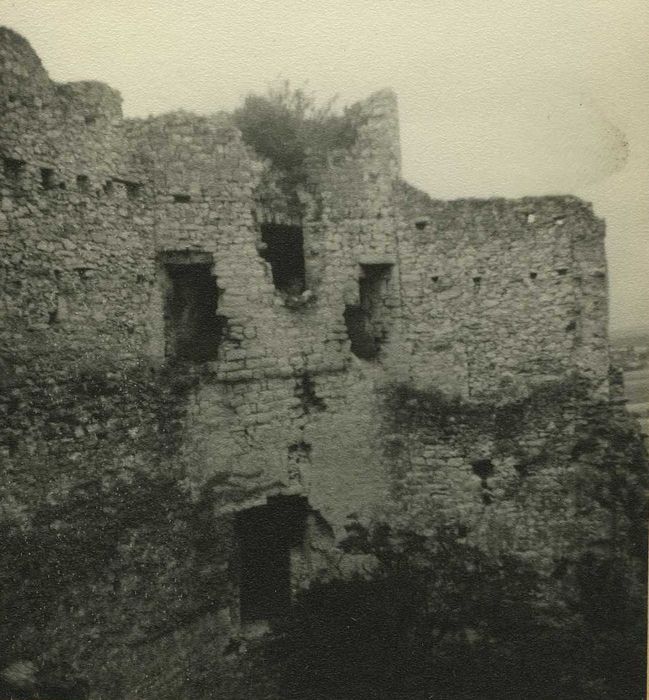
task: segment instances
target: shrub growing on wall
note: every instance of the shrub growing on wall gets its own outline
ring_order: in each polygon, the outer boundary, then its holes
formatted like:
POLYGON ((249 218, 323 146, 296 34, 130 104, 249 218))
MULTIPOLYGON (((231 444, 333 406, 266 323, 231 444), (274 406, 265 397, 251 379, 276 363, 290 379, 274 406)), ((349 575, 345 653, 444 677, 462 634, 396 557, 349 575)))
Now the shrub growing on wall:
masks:
POLYGON ((307 178, 306 160, 308 152, 321 156, 328 151, 338 148, 349 148, 357 138, 351 109, 345 109, 342 114, 336 114, 333 108, 334 99, 319 107, 313 95, 302 88, 292 88, 288 80, 278 86, 270 87, 265 95, 251 93, 246 96, 242 105, 234 111, 234 120, 246 143, 254 148, 257 154, 268 159, 279 178, 280 183, 287 194, 293 195, 296 187, 305 183, 307 178))
POLYGON ((437 532, 433 538, 392 530, 385 525, 354 529, 347 541, 347 549, 374 554, 378 565, 372 576, 318 583, 302 594, 289 619, 278 626, 277 657, 283 670, 282 697, 319 699, 398 699, 551 698, 615 698, 642 697, 643 642, 641 602, 632 595, 624 562, 615 558, 597 558, 597 579, 583 579, 593 563, 586 555, 573 563, 574 586, 544 579, 522 560, 511 556, 495 559, 460 541, 450 532, 437 532), (593 606, 601 612, 609 605, 617 614, 606 619, 592 613, 593 606))

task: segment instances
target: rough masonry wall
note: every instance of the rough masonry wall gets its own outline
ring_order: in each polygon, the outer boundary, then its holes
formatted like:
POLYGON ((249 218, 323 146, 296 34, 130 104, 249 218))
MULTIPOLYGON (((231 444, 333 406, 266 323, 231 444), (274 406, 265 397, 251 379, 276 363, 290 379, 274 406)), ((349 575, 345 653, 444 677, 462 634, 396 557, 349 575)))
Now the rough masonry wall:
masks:
MULTIPOLYGON (((507 388, 511 396, 526 395, 528 385, 578 372, 589 378, 595 394, 606 391, 606 287, 600 224, 585 205, 573 199, 435 203, 401 183, 396 96, 385 90, 353 108, 355 143, 312 162, 299 198, 303 231, 307 294, 298 304, 273 287, 270 265, 261 257, 261 222, 287 222, 287 204, 262 189, 269 168, 246 146, 227 115, 199 116, 179 113, 141 120, 122 120, 119 94, 101 83, 53 84, 26 41, 9 30, 0 29, 0 157, 0 246, 0 384, 0 497, 3 533, 13 563, 4 572, 5 603, 20 611, 0 640, 12 658, 42 658, 89 679, 98 699, 115 693, 141 698, 194 696, 204 678, 228 684, 227 697, 246 697, 245 658, 238 652, 238 556, 234 514, 279 494, 307 497, 314 518, 313 547, 296 566, 307 579, 328 563, 323 551, 343 535, 348 516, 369 517, 392 499, 407 514, 427 508, 484 531, 501 526, 484 515, 482 480, 473 473, 467 443, 493 445, 492 427, 441 434, 428 425, 425 438, 393 427, 377 390, 398 381, 455 392, 474 400, 507 388), (169 357, 169 261, 201 260, 217 283, 216 313, 224 327, 213 359, 196 364, 169 357), (387 337, 374 361, 353 356, 344 310, 360 303, 361 277, 381 266, 380 324, 387 337), (395 433, 408 450, 386 444, 385 435, 395 433)), ((489 450, 499 475, 492 483, 506 527, 521 549, 532 545, 548 505, 541 489, 515 500, 517 485, 510 449, 489 450)), ((533 428, 523 427, 525 450, 573 428, 568 411, 533 428)), ((564 454, 558 450, 553 468, 560 473, 564 454)))
POLYGON ((545 197, 516 200, 460 200, 449 202, 435 201, 405 184, 399 197, 403 217, 399 230, 399 258, 402 269, 403 348, 400 355, 410 358, 410 372, 416 384, 441 387, 466 397, 478 398, 504 391, 525 392, 525 387, 576 372, 590 378, 595 395, 608 396, 607 289, 603 222, 594 217, 591 207, 573 197, 545 197))

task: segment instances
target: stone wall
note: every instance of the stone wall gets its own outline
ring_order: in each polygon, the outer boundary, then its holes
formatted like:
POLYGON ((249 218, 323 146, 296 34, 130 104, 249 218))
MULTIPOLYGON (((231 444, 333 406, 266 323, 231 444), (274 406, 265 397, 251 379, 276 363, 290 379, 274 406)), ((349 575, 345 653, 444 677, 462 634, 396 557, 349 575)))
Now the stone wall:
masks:
MULTIPOLYGON (((539 384, 557 383, 576 373, 587 379, 583 404, 607 396, 606 289, 602 225, 587 205, 573 198, 436 202, 401 181, 396 96, 380 91, 350 111, 356 136, 353 144, 310 159, 307 180, 296 194, 302 216, 297 218, 279 188, 273 188, 271 168, 246 145, 228 114, 198 117, 182 112, 139 120, 122 120, 119 94, 101 83, 53 84, 24 38, 0 28, 0 158, 0 277, 2 322, 0 326, 0 510, 7 549, 3 602, 18 611, 0 638, 10 660, 26 658, 65 664, 89 680, 95 697, 165 697, 196 696, 202 683, 227 683, 227 697, 246 697, 238 595, 240 544, 236 534, 236 514, 278 496, 308 498, 309 522, 302 549, 291 553, 293 588, 330 565, 349 518, 368 518, 393 504, 402 515, 423 524, 432 512, 523 550, 537 547, 538 525, 566 499, 522 480, 511 444, 494 451, 493 425, 459 422, 450 433, 431 426, 394 429, 381 392, 396 382, 462 395, 468 402, 523 398, 539 384), (264 259, 263 224, 302 226, 306 292, 297 296, 275 288, 269 262, 264 259), (179 322, 190 355, 193 333, 202 320, 214 336, 199 362, 175 355, 179 322), (352 350, 350 334, 368 334, 374 357, 362 360, 352 350), (213 290, 212 309, 195 304, 196 289, 213 290), (472 470, 479 461, 491 461, 495 475, 478 476, 472 470)), ((520 426, 524 460, 576 427, 578 409, 569 405, 520 426)), ((561 476, 568 443, 559 443, 551 467, 561 476)))
POLYGON ((403 268, 402 283, 404 346, 401 356, 412 357, 410 371, 417 384, 445 387, 466 397, 479 398, 556 379, 576 371, 591 379, 594 395, 607 396, 608 347, 607 336, 607 291, 603 222, 595 217, 590 206, 572 197, 544 197, 515 200, 459 200, 451 202, 435 201, 406 185, 401 190, 400 204, 403 217, 399 232, 399 261, 403 268))

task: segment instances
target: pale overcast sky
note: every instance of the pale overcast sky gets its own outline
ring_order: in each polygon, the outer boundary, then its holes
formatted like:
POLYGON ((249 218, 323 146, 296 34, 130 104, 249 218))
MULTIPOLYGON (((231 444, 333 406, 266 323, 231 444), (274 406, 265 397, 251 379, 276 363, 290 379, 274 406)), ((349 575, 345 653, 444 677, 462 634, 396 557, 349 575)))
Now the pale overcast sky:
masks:
POLYGON ((404 178, 438 198, 539 195, 570 192, 593 202, 597 214, 607 219, 612 328, 649 324, 649 3, 645 0, 540 0, 534 3, 499 0, 319 0, 0 0, 0 22, 26 36, 55 81, 98 79, 121 91, 126 116, 143 116, 181 108, 198 112, 233 109, 247 91, 262 91, 279 76, 299 85, 306 81, 323 99, 338 93, 341 105, 358 100, 375 90, 391 86, 399 96, 404 178))

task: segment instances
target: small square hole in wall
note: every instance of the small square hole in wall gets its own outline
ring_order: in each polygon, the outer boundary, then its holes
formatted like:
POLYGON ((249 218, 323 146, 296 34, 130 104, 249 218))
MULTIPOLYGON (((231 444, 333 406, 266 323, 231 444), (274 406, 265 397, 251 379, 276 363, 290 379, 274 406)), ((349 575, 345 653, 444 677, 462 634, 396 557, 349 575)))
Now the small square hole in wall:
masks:
POLYGON ((126 192, 126 195, 129 200, 135 200, 140 198, 143 189, 143 185, 139 182, 116 178, 114 178, 114 182, 120 183, 124 188, 126 192))
POLYGON ((478 290, 481 286, 482 282, 482 277, 480 276, 475 276, 472 279, 474 288, 478 290))
POLYGON ((568 271, 567 268, 560 268, 556 270, 558 276, 564 276, 566 275, 568 271))
POLYGON ((25 168, 25 161, 13 158, 5 157, 3 160, 3 168, 5 176, 9 179, 14 180, 19 179, 24 172, 25 168))
POLYGON ((95 115, 87 115, 84 117, 84 121, 86 125, 91 126, 96 124, 97 119, 95 115))
POLYGON ((533 271, 529 273, 529 278, 532 280, 536 280, 538 276, 538 273, 534 271, 533 271))
POLYGON ((187 203, 191 202, 191 196, 188 194, 179 193, 173 195, 173 199, 174 203, 187 203))
POLYGON ((40 168, 41 184, 44 190, 50 190, 55 189, 56 185, 55 176, 55 171, 50 168, 40 168))
POLYGON ((78 175, 76 178, 77 190, 84 193, 88 193, 90 190, 90 184, 88 176, 84 175, 78 175))

